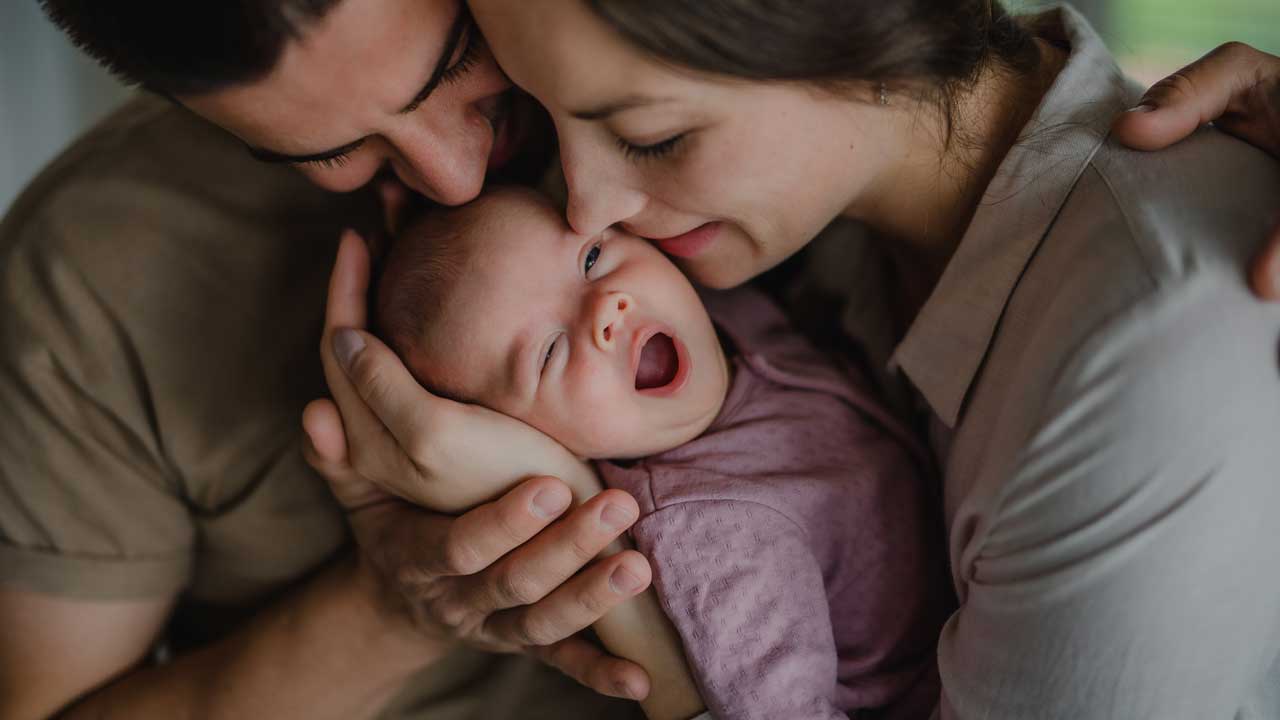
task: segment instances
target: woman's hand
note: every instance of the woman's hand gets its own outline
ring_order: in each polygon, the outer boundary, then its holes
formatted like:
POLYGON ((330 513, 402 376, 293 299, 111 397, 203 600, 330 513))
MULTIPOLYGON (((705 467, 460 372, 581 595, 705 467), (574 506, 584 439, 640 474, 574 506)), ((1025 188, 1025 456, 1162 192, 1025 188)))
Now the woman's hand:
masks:
MULTIPOLYGON (((1232 42, 1221 46, 1194 63, 1162 80, 1148 90, 1140 104, 1117 119, 1113 131, 1120 141, 1137 150, 1158 150, 1179 141, 1210 121, 1223 130, 1234 134, 1280 158, 1280 58, 1257 50, 1247 45, 1232 42)), ((1251 275, 1254 291, 1265 299, 1280 300, 1280 225, 1276 225, 1263 252, 1255 260, 1251 275)))
MULTIPOLYGON (((433 485, 462 483, 434 474, 446 463, 412 452, 444 447, 430 432, 457 433, 452 423, 472 422, 479 410, 444 401, 423 390, 386 346, 359 330, 365 325, 370 256, 361 239, 348 232, 341 244, 331 283, 322 353, 333 400, 316 400, 307 407, 303 420, 310 443, 307 460, 325 477, 348 515, 361 556, 361 572, 376 606, 394 622, 405 623, 430 637, 463 642, 494 651, 528 650, 599 693, 638 699, 648 693, 648 677, 639 666, 606 654, 575 634, 648 585, 651 574, 646 560, 633 550, 591 561, 636 520, 639 508, 627 493, 606 490, 566 514, 574 497, 569 487, 553 478, 536 477, 457 518, 424 510, 402 499, 428 496, 433 485), (364 346, 353 345, 351 331, 364 346), (349 376, 343 361, 356 370, 349 376)), ((514 444, 493 445, 511 426, 484 426, 484 418, 465 452, 498 456, 545 452, 546 438, 517 422, 514 444)), ((510 462, 500 457, 487 459, 491 467, 510 462)))

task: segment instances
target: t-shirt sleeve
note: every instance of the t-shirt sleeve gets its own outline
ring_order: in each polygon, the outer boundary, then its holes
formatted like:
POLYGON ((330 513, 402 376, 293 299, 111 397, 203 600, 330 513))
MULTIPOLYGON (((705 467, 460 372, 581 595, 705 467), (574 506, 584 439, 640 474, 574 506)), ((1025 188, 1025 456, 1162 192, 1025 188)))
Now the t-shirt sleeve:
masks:
POLYGON ((847 718, 834 704, 837 659, 822 574, 800 528, 777 511, 756 503, 724 500, 679 503, 646 516, 631 530, 638 549, 652 559, 660 602, 681 636, 704 701, 714 717, 739 719, 762 718, 847 718))
POLYGON ((1276 372, 1280 312, 1242 297, 1245 290, 1205 284, 1134 309, 1087 341, 1063 368, 1021 453, 1002 474, 1003 494, 990 522, 969 530, 980 534, 959 549, 966 597, 941 634, 942 718, 1202 718, 1252 714, 1241 703, 1274 685, 1280 589, 1275 553, 1280 544, 1280 451, 1280 373, 1276 372))
MULTIPOLYGON (((177 592, 189 579, 194 529, 181 495, 178 476, 166 468, 162 438, 150 403, 145 361, 136 350, 129 331, 74 265, 57 257, 54 236, 5 239, 0 264, 0 388, 0 526, 0 584, 40 592, 94 599, 151 597, 177 592)), ((38 235, 43 228, 34 220, 29 235, 38 235)))

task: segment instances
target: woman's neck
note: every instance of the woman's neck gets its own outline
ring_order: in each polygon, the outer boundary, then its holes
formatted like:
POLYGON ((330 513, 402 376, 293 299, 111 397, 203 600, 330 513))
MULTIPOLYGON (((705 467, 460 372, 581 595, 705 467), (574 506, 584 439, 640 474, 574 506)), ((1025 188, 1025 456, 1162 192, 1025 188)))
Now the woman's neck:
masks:
POLYGON ((999 166, 1040 103, 1067 58, 1065 52, 1039 40, 1040 64, 1029 73, 1016 73, 1000 68, 987 68, 977 81, 955 97, 951 135, 948 142, 946 120, 941 112, 919 106, 894 108, 905 115, 895 126, 900 127, 901 157, 887 168, 868 191, 848 208, 846 215, 867 223, 883 242, 897 273, 905 321, 913 317, 932 291, 960 241, 999 166))

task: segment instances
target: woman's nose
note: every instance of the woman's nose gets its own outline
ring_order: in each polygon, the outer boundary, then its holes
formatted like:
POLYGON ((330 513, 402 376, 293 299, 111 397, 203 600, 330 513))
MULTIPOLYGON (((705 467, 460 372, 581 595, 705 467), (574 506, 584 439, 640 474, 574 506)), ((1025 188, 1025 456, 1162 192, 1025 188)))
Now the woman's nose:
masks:
POLYGON ((628 294, 621 292, 607 292, 599 295, 593 300, 594 306, 592 313, 592 340, 600 351, 611 351, 619 344, 625 325, 625 319, 634 307, 634 301, 628 294))
POLYGON ((609 158, 596 156, 609 151, 594 149, 579 150, 562 144, 562 160, 568 192, 566 217, 573 230, 581 235, 594 236, 615 224, 631 219, 642 211, 647 202, 647 196, 642 192, 627 186, 618 175, 621 170, 611 166, 609 158))

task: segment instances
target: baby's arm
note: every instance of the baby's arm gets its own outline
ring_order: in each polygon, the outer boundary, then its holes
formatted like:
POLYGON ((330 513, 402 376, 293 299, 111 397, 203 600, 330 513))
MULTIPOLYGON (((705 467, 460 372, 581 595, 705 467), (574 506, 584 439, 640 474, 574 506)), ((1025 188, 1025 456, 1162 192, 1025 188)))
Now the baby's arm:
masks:
MULTIPOLYGON (((540 475, 556 476, 571 487, 578 505, 601 491, 602 485, 593 467, 541 432, 517 420, 485 408, 454 403, 448 420, 440 422, 437 433, 432 433, 433 447, 420 455, 433 458, 433 466, 421 474, 431 479, 413 488, 396 489, 408 500, 440 512, 461 512, 503 494, 528 477, 540 475)), ((688 669, 678 635, 660 608, 653 590, 649 589, 614 609, 593 627, 609 652, 642 665, 651 678, 651 693, 641 704, 650 720, 685 720, 697 714, 703 706, 688 669)), ((616 542, 604 554, 613 554, 625 548, 616 542)))
MULTIPOLYGON (((823 576, 802 529, 779 512, 754 502, 726 501, 681 502, 642 519, 633 529, 638 548, 651 555, 667 608, 684 638, 709 708, 716 717, 740 719, 841 720, 848 718, 835 701, 837 656, 823 576)), ((866 707, 881 704, 868 696, 866 707)))

